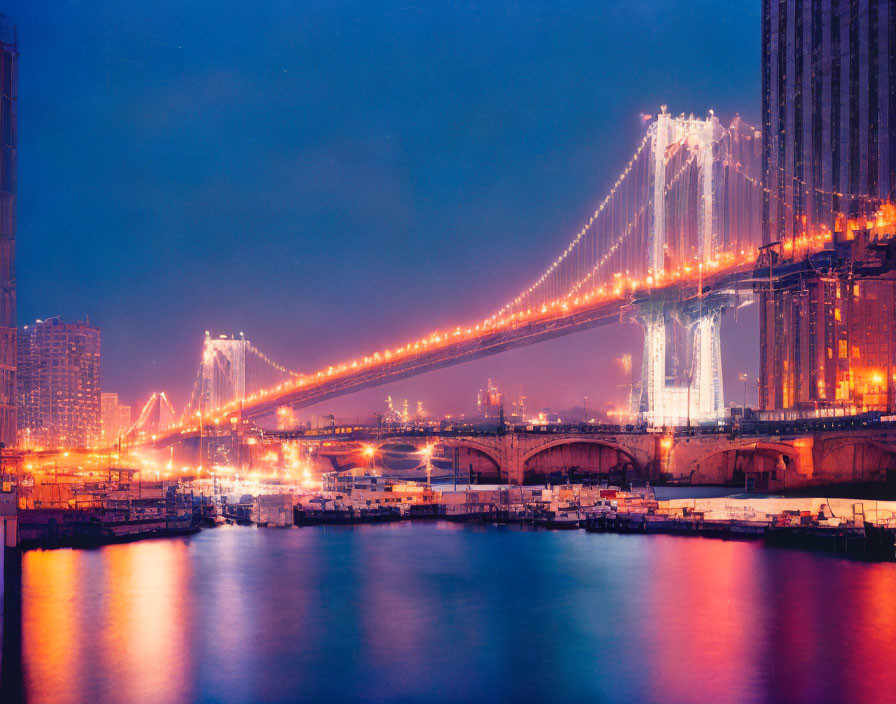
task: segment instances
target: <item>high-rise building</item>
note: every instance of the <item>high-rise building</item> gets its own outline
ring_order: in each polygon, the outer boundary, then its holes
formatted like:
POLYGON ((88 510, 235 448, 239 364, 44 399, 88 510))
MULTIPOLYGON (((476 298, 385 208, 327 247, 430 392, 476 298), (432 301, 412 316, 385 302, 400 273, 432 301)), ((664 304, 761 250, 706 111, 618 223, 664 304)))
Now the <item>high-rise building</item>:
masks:
POLYGON ((896 3, 886 0, 763 0, 762 25, 762 81, 763 183, 766 190, 763 201, 764 242, 784 240, 825 229, 832 232, 843 218, 876 211, 883 200, 896 200, 896 3))
MULTIPOLYGON (((805 242, 820 241, 839 254, 864 260, 873 255, 872 239, 887 234, 894 211, 886 204, 896 202, 896 3, 891 0, 762 0, 762 226, 763 244, 781 243, 775 250, 784 260, 795 256, 805 242)), ((883 409, 892 405, 896 352, 895 281, 889 277, 854 285, 850 281, 810 274, 789 279, 760 292, 760 408, 777 411, 840 407, 846 410, 883 409)))
POLYGON ((100 330, 84 322, 65 323, 58 317, 23 327, 18 336, 17 392, 19 443, 34 447, 89 447, 101 440, 100 330))
POLYGON ((16 443, 16 285, 14 264, 16 215, 17 101, 17 40, 15 27, 9 24, 5 16, 0 15, 0 442, 11 445, 16 443))
POLYGON ((118 397, 118 393, 104 392, 101 395, 101 437, 105 445, 117 441, 120 424, 120 418, 118 397))
POLYGON ((125 434, 131 428, 132 422, 132 407, 129 405, 118 405, 118 422, 119 432, 125 434))
POLYGON ((503 399, 501 394, 490 378, 485 389, 480 389, 477 396, 477 407, 479 416, 487 420, 503 420, 503 399))

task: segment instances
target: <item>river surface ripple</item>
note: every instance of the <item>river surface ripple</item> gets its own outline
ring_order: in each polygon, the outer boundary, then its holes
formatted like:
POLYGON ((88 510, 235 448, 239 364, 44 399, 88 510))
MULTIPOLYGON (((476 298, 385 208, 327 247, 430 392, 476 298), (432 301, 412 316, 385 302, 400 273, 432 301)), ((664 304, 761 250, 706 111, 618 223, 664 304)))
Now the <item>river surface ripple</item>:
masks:
POLYGON ((538 531, 434 521, 373 526, 273 529, 227 526, 184 538, 146 541, 91 550, 29 551, 23 557, 22 622, 24 684, 29 702, 128 703, 341 701, 794 702, 896 702, 896 564, 871 564, 820 554, 764 547, 759 543, 692 538, 538 531))

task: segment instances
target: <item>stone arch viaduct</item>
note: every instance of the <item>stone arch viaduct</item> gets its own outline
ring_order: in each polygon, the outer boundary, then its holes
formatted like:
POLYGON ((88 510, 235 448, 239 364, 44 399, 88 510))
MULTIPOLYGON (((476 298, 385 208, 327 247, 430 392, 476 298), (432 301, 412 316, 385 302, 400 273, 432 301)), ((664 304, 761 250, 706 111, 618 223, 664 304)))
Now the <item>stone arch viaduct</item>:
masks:
POLYGON ((377 445, 399 442, 417 446, 433 443, 457 452, 458 463, 463 472, 470 468, 484 480, 496 483, 535 483, 552 473, 616 475, 623 471, 628 478, 712 485, 739 483, 752 477, 754 487, 768 490, 847 482, 876 482, 896 479, 896 428, 877 428, 798 435, 732 436, 724 434, 696 434, 561 432, 509 432, 505 434, 459 435, 431 437, 392 437, 376 440, 377 445))

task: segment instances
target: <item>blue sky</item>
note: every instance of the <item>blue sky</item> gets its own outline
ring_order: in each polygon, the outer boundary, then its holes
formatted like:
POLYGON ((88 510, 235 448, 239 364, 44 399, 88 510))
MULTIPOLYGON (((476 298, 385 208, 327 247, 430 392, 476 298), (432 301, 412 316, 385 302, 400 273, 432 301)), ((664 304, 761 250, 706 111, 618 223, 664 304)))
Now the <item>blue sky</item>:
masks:
MULTIPOLYGON (((759 112, 759 2, 717 0, 605 2, 220 2, 102 1, 36 2, 3 2, 19 34, 18 290, 20 323, 54 315, 91 320, 103 329, 103 387, 136 402, 160 388, 182 404, 192 384, 204 331, 246 333, 257 345, 288 366, 308 370, 418 336, 434 328, 484 316, 530 282, 569 240, 622 169, 644 130, 638 115, 666 103, 673 113, 713 110, 725 120, 738 112, 756 124, 759 112)), ((640 348, 640 331, 620 324, 348 397, 328 407, 349 416, 380 409, 384 397, 422 399, 434 412, 464 412, 489 375, 506 387, 523 384, 533 404, 563 407, 589 398, 614 400, 621 380, 605 371, 613 356, 640 348)), ((747 313, 725 331, 728 397, 741 399, 736 373, 757 364, 755 314, 747 313)))

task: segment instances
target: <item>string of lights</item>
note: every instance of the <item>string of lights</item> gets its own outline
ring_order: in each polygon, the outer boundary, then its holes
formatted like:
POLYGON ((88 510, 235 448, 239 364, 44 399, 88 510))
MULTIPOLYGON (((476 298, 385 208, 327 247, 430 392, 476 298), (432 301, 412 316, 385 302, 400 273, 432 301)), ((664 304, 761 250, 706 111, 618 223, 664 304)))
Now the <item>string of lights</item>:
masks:
POLYGON ((848 199, 851 200, 863 200, 868 202, 883 203, 887 201, 887 198, 865 194, 857 194, 845 192, 833 191, 828 191, 814 186, 810 186, 806 181, 800 179, 794 175, 786 173, 784 167, 776 164, 775 169, 784 173, 785 180, 789 180, 799 184, 804 188, 807 196, 811 191, 821 195, 848 199))
MULTIPOLYGON (((869 202, 874 202, 882 204, 888 201, 886 198, 877 197, 864 194, 853 194, 841 192, 829 191, 811 187, 805 182, 793 177, 793 180, 804 186, 806 195, 813 191, 821 195, 832 196, 854 200, 865 200, 869 202)), ((771 198, 773 198, 787 208, 793 211, 793 204, 789 202, 771 189, 762 185, 759 180, 743 172, 739 164, 735 164, 735 171, 756 187, 760 189, 771 198)))
MULTIPOLYGON (((634 230, 640 219, 645 213, 647 209, 647 202, 638 211, 619 236, 585 276, 578 280, 566 294, 566 298, 570 298, 578 293, 584 285, 588 283, 611 259, 623 242, 627 240, 634 230)), ((696 152, 692 150, 689 157, 672 178, 668 182, 665 187, 665 193, 668 194, 686 172, 693 163, 696 157, 696 152)))
MULTIPOLYGON (((313 398, 331 386, 345 389, 410 368, 426 367, 433 353, 462 356, 495 336, 526 330, 531 323, 562 319, 574 312, 617 301, 638 288, 671 285, 735 267, 749 267, 755 258, 755 249, 747 238, 724 239, 726 243, 742 242, 737 251, 721 249, 713 240, 713 252, 696 260, 694 227, 702 213, 705 197, 703 181, 695 178, 694 164, 698 156, 705 155, 708 143, 682 138, 678 145, 685 148, 663 155, 666 165, 676 171, 666 182, 663 195, 669 234, 667 264, 662 272, 647 270, 642 244, 646 245, 649 232, 650 182, 654 162, 641 158, 654 133, 649 129, 610 191, 571 242, 539 279, 496 313, 476 324, 442 329, 398 347, 380 351, 304 375, 284 368, 252 346, 253 353, 289 378, 280 383, 214 409, 202 409, 205 419, 224 419, 242 409, 274 409, 278 399, 313 398), (597 275, 613 267, 612 279, 597 281, 597 275), (532 293, 542 288, 538 302, 532 301, 532 293)), ((738 164, 730 141, 724 135, 721 142, 713 141, 712 148, 722 150, 713 163, 738 164)), ((756 190, 747 190, 730 203, 732 218, 744 204, 756 190)), ((185 419, 174 432, 194 432, 196 420, 185 419)), ((737 171, 752 185, 756 182, 738 166, 737 171)))
POLYGON ((601 258, 583 278, 576 282, 570 291, 566 294, 566 298, 570 298, 580 291, 583 286, 608 263, 621 245, 629 236, 632 232, 640 219, 648 209, 646 203, 636 214, 634 218, 623 231, 617 239, 608 249, 601 258))
POLYGON ((248 346, 248 350, 254 353, 263 361, 278 371, 285 374, 296 377, 304 376, 299 372, 293 371, 276 362, 269 357, 250 343, 248 346))
POLYGON ((762 186, 761 182, 757 179, 748 175, 742 171, 739 164, 735 164, 735 171, 753 185, 761 190, 768 195, 781 203, 786 207, 792 209, 792 205, 766 187, 762 186))

